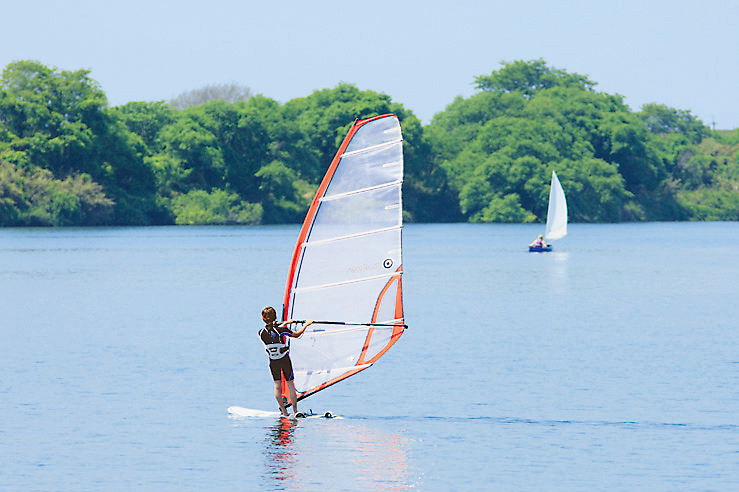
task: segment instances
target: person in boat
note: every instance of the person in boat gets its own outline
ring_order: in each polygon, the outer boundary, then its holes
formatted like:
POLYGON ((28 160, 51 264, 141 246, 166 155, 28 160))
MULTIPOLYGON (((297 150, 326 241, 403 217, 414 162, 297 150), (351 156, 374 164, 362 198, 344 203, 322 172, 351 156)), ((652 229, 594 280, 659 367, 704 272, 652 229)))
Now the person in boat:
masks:
POLYGON ((296 418, 298 414, 297 402, 293 370, 289 352, 288 338, 298 338, 313 321, 309 320, 304 322, 301 328, 294 332, 287 326, 297 322, 291 319, 280 323, 276 323, 276 310, 272 307, 267 307, 262 310, 262 318, 265 324, 264 328, 259 331, 259 337, 265 345, 269 358, 269 365, 275 385, 275 394, 282 416, 288 416, 281 394, 281 375, 284 375, 288 389, 290 401, 296 418))
POLYGON ((544 242, 543 237, 542 235, 539 235, 538 238, 533 241, 529 246, 532 247, 546 248, 548 245, 544 242))

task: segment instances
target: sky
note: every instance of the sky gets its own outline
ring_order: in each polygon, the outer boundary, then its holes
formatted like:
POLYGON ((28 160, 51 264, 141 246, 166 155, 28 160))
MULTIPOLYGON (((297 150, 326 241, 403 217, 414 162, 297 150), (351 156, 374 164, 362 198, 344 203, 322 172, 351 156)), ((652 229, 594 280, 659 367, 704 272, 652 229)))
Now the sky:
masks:
POLYGON ((501 62, 542 59, 551 67, 587 76, 601 93, 619 94, 634 112, 644 104, 655 103, 690 112, 705 124, 718 129, 739 129, 739 0, 650 0, 590 1, 433 0, 315 1, 269 0, 149 1, 26 0, 3 3, 0 36, 0 69, 17 60, 37 60, 57 70, 90 70, 90 77, 99 83, 112 107, 130 102, 171 100, 182 93, 209 85, 235 83, 282 103, 343 82, 390 96, 426 124, 458 96, 467 98, 476 93, 475 77, 501 69, 501 62))

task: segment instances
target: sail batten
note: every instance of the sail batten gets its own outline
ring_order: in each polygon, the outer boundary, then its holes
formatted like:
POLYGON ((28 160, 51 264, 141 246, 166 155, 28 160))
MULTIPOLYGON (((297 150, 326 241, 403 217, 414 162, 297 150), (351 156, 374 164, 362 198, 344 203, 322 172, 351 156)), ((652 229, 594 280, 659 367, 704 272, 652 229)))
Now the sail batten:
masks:
MULTIPOLYGON (((314 370, 310 371, 298 370, 293 371, 297 374, 304 374, 311 375, 323 373, 327 373, 339 371, 346 371, 355 369, 359 366, 353 365, 355 366, 350 366, 333 368, 324 370, 314 370)), ((371 364, 363 364, 358 367, 368 366, 371 364)))
POLYGON ((400 143, 403 139, 398 139, 393 141, 366 147, 350 151, 344 153, 345 156, 349 156, 354 155, 360 153, 367 152, 386 147, 395 144, 400 143))
POLYGON ((335 287, 356 283, 369 281, 391 277, 398 275, 402 275, 401 271, 396 273, 389 273, 371 276, 357 278, 350 280, 328 284, 301 287, 292 289, 292 293, 298 293, 335 287))
POLYGON ((398 186, 403 182, 399 180, 399 181, 378 185, 373 187, 355 190, 321 198, 320 201, 323 202, 327 201, 340 199, 349 196, 362 193, 393 186, 398 186))
POLYGON ((353 234, 339 237, 313 241, 309 243, 305 242, 300 245, 303 247, 314 246, 342 240, 350 239, 358 237, 381 233, 394 230, 399 230, 402 226, 402 225, 362 232, 353 234))
MULTIPOLYGON (((306 330, 302 336, 303 337, 333 336, 338 333, 342 333, 356 331, 368 331, 366 326, 347 326, 340 328, 336 328, 329 330, 306 330)), ((393 330, 395 327, 389 324, 403 324, 403 319, 399 320, 381 321, 379 323, 386 323, 390 326, 378 326, 374 325, 375 330, 393 330)))
POLYGON ((283 303, 283 319, 316 319, 335 320, 318 328, 314 325, 299 338, 291 340, 291 355, 299 400, 370 367, 399 339, 405 329, 402 296, 402 220, 403 142, 399 121, 395 115, 389 114, 354 122, 321 182, 305 219, 294 250, 283 303), (373 326, 379 320, 387 320, 388 326, 373 326), (344 326, 350 321, 358 326, 344 326))

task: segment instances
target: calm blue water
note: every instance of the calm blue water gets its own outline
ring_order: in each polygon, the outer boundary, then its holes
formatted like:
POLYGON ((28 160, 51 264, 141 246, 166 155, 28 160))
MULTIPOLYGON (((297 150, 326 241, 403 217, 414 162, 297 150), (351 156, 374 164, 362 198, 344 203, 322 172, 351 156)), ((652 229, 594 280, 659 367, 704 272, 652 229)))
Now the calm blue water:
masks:
POLYGON ((344 420, 308 420, 288 425, 273 419, 230 419, 225 409, 232 405, 271 410, 275 406, 263 348, 257 337, 262 306, 281 303, 287 268, 299 227, 252 227, 0 230, 0 490, 298 490, 703 491, 739 490, 739 306, 737 294, 739 223, 654 223, 609 225, 570 225, 570 236, 555 243, 554 254, 528 254, 526 246, 544 226, 498 225, 410 225, 405 228, 404 292, 408 331, 376 366, 305 401, 301 408, 344 415, 344 420))

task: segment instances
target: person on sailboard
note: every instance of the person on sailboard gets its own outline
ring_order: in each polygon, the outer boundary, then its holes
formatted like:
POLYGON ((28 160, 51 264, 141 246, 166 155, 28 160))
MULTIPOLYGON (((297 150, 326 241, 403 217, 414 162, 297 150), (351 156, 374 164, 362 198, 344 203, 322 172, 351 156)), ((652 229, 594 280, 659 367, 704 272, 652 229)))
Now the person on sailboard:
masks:
POLYGON ((549 246, 544 242, 542 234, 541 236, 540 234, 537 239, 536 239, 528 246, 533 247, 538 247, 543 248, 549 246))
POLYGON ((298 417, 297 401, 292 364, 289 355, 288 337, 297 338, 301 336, 305 330, 314 321, 310 320, 303 322, 303 326, 294 332, 286 326, 297 322, 291 319, 280 323, 276 323, 276 310, 272 307, 267 307, 262 310, 262 318, 266 326, 259 331, 259 337, 265 345, 269 358, 269 365, 275 385, 275 394, 282 416, 288 416, 281 394, 281 375, 284 375, 289 393, 290 402, 293 408, 294 416, 298 417))

